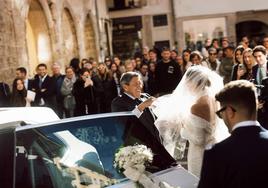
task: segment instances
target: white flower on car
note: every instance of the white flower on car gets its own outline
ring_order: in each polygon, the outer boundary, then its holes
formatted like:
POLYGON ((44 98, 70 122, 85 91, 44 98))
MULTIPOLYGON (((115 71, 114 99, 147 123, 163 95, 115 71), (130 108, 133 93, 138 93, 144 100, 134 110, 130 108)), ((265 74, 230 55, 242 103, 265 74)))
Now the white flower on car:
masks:
POLYGON ((147 176, 148 172, 145 171, 146 165, 152 163, 153 159, 153 154, 150 148, 148 148, 144 145, 136 145, 132 146, 128 146, 120 148, 118 152, 115 154, 114 167, 123 172, 126 177, 133 181, 142 185, 143 187, 148 188, 174 188, 165 182, 160 182, 159 185, 154 182, 151 178, 147 176))

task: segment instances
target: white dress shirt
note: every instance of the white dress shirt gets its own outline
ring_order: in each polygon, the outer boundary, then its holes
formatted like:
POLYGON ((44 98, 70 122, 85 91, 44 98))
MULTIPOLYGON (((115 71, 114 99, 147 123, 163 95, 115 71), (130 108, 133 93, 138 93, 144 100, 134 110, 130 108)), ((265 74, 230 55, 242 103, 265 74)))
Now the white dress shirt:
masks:
MULTIPOLYGON (((132 112, 138 119, 142 114, 144 112, 139 110, 137 104, 134 109, 133 108, 132 112)), ((132 99, 135 100, 135 98, 131 95, 125 92, 124 93, 132 99)))
POLYGON ((232 131, 233 131, 238 128, 241 127, 257 126, 260 126, 260 123, 257 121, 243 121, 241 122, 240 122, 234 125, 233 129, 232 127, 232 131))

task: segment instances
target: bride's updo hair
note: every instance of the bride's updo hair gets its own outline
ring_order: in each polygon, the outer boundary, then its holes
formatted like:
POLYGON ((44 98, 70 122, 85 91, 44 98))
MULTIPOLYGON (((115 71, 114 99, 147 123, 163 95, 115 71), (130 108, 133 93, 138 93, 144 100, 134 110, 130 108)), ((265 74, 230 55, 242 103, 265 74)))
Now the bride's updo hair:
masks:
POLYGON ((186 71, 185 80, 188 84, 186 85, 191 85, 191 87, 195 87, 193 89, 197 92, 199 91, 203 91, 206 87, 210 87, 211 86, 211 82, 209 76, 209 71, 211 71, 207 68, 202 66, 192 66, 186 71))

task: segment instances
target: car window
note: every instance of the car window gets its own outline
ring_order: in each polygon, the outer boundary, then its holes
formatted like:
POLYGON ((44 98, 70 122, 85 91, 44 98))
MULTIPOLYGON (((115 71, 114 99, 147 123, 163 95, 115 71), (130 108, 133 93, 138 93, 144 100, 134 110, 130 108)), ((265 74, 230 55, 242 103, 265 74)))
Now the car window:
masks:
POLYGON ((151 148, 154 154, 153 163, 146 169, 151 172, 156 172, 167 168, 174 164, 174 160, 163 147, 147 130, 135 116, 123 116, 121 117, 111 117, 74 121, 29 130, 19 131, 17 133, 16 179, 16 187, 23 185, 27 187, 62 187, 66 188, 71 187, 77 187, 93 185, 98 185, 101 187, 106 187, 124 181, 126 176, 113 167, 114 155, 120 147, 137 144, 144 144, 151 148))

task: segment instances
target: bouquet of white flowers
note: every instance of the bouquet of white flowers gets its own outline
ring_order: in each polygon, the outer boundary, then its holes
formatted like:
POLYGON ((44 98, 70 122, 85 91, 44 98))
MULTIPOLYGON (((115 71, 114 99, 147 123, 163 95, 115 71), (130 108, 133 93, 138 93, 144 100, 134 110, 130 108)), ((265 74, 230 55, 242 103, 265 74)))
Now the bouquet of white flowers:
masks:
POLYGON ((135 145, 133 146, 129 146, 120 148, 118 152, 115 154, 114 167, 118 169, 123 172, 126 177, 135 182, 139 183, 142 187, 149 188, 173 188, 173 187, 164 182, 160 182, 159 186, 150 178, 146 175, 150 174, 144 170, 146 165, 151 163, 153 159, 153 154, 151 150, 144 145, 135 145))
POLYGON ((144 166, 144 169, 142 170, 145 170, 145 165, 146 165, 152 162, 153 158, 153 154, 152 154, 151 150, 144 145, 135 145, 133 146, 129 146, 121 148, 119 150, 115 155, 114 167, 119 169, 120 171, 125 170, 129 167, 139 167, 144 166))

